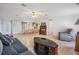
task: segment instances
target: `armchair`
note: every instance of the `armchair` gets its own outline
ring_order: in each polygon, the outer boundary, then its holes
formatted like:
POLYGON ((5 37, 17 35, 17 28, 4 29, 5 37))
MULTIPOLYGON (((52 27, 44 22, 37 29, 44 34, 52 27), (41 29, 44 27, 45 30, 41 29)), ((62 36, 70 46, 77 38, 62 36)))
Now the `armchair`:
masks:
POLYGON ((76 32, 75 31, 71 29, 67 29, 67 31, 65 32, 59 32, 59 40, 65 41, 69 42, 75 40, 76 36, 76 32))

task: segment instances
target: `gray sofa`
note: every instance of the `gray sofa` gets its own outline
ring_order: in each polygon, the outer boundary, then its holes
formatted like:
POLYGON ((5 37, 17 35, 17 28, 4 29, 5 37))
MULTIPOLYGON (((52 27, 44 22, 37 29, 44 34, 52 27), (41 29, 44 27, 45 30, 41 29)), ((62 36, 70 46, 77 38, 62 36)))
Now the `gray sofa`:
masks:
POLYGON ((1 39, 0 42, 0 56, 2 54, 3 46, 1 39))
POLYGON ((2 35, 2 33, 0 33, 0 40, 1 40, 3 44, 3 48, 2 55, 35 55, 33 53, 29 51, 27 47, 26 47, 16 38, 12 37, 8 35, 2 35), (25 53, 24 54, 24 52, 25 52, 25 53))
POLYGON ((76 31, 73 29, 69 29, 71 28, 68 29, 64 32, 59 32, 59 40, 65 41, 69 42, 75 40, 76 38, 77 31, 76 31))

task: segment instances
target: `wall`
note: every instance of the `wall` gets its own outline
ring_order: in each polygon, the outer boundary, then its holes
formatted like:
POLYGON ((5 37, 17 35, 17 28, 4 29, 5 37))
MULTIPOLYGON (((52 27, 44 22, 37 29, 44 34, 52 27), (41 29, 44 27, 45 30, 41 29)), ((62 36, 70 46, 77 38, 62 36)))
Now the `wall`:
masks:
MULTIPOLYGON (((68 28, 73 28, 77 30, 79 30, 79 25, 74 25, 74 24, 77 20, 78 18, 79 20, 79 15, 72 15, 68 16, 64 16, 58 17, 54 17, 51 21, 47 21, 48 25, 48 31, 47 29, 48 34, 54 33, 52 34, 55 34, 53 35, 58 34, 58 32, 61 32, 68 28)), ((11 31, 11 27, 10 20, 7 20, 0 18, 0 32, 5 33, 3 34, 8 33, 12 32, 11 31)), ((21 22, 19 21, 13 21, 13 33, 18 33, 22 31, 21 28, 21 22)))
POLYGON ((2 19, 0 21, 0 32, 4 34, 10 33, 10 29, 11 25, 10 27, 10 21, 8 19, 7 21, 2 19))
POLYGON ((53 20, 48 21, 46 22, 47 26, 47 35, 49 35, 53 33, 54 29, 54 25, 53 20))
MULTIPOLYGON (((9 20, 7 20, 0 18, 0 32, 4 34, 11 34, 11 21, 9 20)), ((15 21, 13 21, 12 29, 14 30, 12 30, 14 34, 17 33, 21 32, 21 22, 15 21)))
POLYGON ((69 15, 71 16, 67 16, 55 17, 52 23, 54 23, 54 29, 53 33, 54 35, 59 33, 57 32, 61 32, 67 29, 68 28, 73 28, 78 31, 79 29, 79 25, 74 25, 77 20, 78 18, 79 20, 79 15, 69 15))
POLYGON ((16 34, 14 33, 18 33, 22 32, 22 28, 21 23, 20 21, 13 21, 13 33, 16 34))

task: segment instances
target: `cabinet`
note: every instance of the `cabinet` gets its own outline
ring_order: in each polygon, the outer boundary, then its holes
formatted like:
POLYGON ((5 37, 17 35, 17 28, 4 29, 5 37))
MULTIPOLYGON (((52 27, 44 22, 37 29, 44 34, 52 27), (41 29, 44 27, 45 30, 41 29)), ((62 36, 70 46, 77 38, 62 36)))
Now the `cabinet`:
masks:
POLYGON ((39 34, 46 35, 46 23, 41 23, 40 27, 39 34))
POLYGON ((75 50, 75 51, 79 51, 79 35, 77 35, 76 38, 75 50))

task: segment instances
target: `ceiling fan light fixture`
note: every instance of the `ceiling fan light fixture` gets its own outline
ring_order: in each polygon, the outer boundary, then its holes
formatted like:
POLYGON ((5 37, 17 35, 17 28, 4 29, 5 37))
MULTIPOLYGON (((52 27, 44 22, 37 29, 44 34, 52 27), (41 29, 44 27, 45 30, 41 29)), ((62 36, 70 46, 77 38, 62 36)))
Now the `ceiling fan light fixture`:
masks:
POLYGON ((20 4, 24 7, 28 6, 24 4, 20 4))

